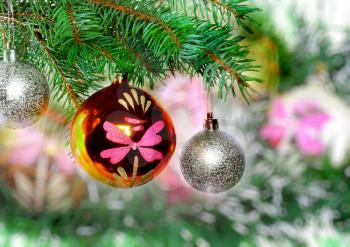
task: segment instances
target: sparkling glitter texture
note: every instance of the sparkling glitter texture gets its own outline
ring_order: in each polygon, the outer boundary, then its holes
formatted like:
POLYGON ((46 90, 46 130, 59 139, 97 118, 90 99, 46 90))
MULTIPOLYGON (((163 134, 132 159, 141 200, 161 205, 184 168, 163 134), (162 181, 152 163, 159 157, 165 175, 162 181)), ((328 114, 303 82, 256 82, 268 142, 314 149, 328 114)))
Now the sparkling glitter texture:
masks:
POLYGON ((79 110, 74 119, 71 131, 71 146, 77 161, 86 172, 99 181, 118 188, 128 188, 142 185, 150 181, 165 168, 175 149, 176 139, 174 128, 169 116, 150 95, 143 91, 129 86, 127 80, 120 84, 116 82, 110 86, 97 92, 86 100, 79 110))
POLYGON ((49 102, 49 97, 50 93, 48 84, 43 74, 32 65, 16 61, 15 56, 15 52, 12 50, 6 50, 4 56, 4 61, 0 63, 0 125, 4 125, 10 128, 22 128, 27 127, 39 120, 46 110, 49 102))
POLYGON ((218 193, 226 191, 230 189, 239 182, 244 172, 245 164, 245 158, 240 146, 235 141, 233 138, 224 132, 217 130, 204 130, 195 135, 186 145, 183 151, 181 159, 181 170, 185 179, 191 186, 200 191, 211 193, 218 193))

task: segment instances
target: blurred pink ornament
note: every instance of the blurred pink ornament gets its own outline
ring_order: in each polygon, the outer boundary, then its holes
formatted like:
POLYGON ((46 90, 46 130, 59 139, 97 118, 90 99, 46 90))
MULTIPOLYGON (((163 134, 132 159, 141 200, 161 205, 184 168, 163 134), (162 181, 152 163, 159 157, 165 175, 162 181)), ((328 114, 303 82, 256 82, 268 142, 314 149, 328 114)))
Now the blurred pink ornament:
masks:
POLYGON ((162 88, 160 92, 160 96, 164 103, 170 111, 183 110, 187 112, 193 126, 197 127, 203 125, 203 120, 206 115, 206 111, 207 97, 203 87, 202 79, 198 77, 191 78, 181 75, 177 75, 174 77, 169 78, 166 82, 166 86, 162 88))
POLYGON ((269 114, 269 123, 267 124, 261 129, 260 136, 263 140, 267 140, 275 148, 279 147, 281 143, 289 140, 290 139, 294 139, 297 146, 302 152, 304 155, 311 156, 318 156, 323 154, 324 150, 324 145, 322 144, 321 137, 323 127, 331 118, 329 114, 321 111, 317 103, 311 100, 305 100, 295 103, 289 110, 282 98, 277 98, 272 104, 271 110, 269 114))
POLYGON ((8 159, 9 163, 15 164, 19 164, 23 166, 31 166, 36 164, 39 159, 41 155, 45 154, 52 158, 55 165, 66 175, 70 176, 75 174, 75 170, 74 165, 72 161, 68 156, 64 147, 64 143, 60 143, 58 139, 62 137, 61 136, 56 139, 52 137, 48 137, 40 131, 34 128, 26 128, 28 129, 19 130, 16 135, 13 142, 11 142, 11 146, 10 150, 8 154, 8 159))
POLYGON ((288 116, 282 100, 281 99, 277 99, 273 101, 271 109, 269 113, 269 123, 263 127, 260 133, 261 138, 264 140, 268 140, 270 143, 274 148, 279 146, 281 142, 287 134, 287 126, 288 126, 293 123, 289 117, 288 116))

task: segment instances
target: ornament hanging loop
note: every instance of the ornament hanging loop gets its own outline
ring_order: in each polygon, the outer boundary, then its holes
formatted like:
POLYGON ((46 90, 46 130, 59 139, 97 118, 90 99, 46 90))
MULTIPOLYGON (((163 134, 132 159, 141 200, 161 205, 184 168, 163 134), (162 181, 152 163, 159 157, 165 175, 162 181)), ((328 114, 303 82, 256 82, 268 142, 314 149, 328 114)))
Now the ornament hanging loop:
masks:
POLYGON ((128 83, 128 78, 127 74, 125 75, 122 74, 124 73, 116 73, 116 77, 115 78, 112 82, 113 85, 119 85, 124 83, 128 83))
POLYGON ((15 45, 15 24, 14 13, 14 9, 12 0, 7 0, 8 10, 8 34, 7 49, 14 49, 15 45))
POLYGON ((12 63, 16 62, 16 53, 14 49, 4 49, 4 51, 3 62, 8 63, 12 63))
POLYGON ((207 96, 207 116, 205 120, 204 121, 204 129, 208 131, 214 131, 219 129, 219 124, 217 119, 214 119, 213 106, 213 96, 212 91, 209 86, 206 86, 205 89, 207 96))
POLYGON ((204 129, 208 131, 214 131, 219 129, 219 124, 217 119, 214 119, 214 117, 213 112, 208 112, 207 114, 207 118, 204 123, 204 129))

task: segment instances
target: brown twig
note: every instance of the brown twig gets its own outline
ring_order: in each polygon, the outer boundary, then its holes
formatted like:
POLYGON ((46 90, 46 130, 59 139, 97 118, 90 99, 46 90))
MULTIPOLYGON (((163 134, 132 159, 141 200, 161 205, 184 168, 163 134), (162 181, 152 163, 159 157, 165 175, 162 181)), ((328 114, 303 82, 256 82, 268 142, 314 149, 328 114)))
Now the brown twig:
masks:
POLYGON ((106 57, 111 60, 114 60, 113 55, 109 52, 108 51, 103 49, 96 45, 91 44, 88 46, 91 46, 91 48, 95 49, 101 53, 101 55, 105 56, 106 57))
POLYGON ((240 77, 239 73, 232 68, 231 67, 231 66, 227 64, 215 54, 212 52, 208 50, 205 50, 205 54, 210 57, 213 61, 223 67, 227 73, 229 73, 234 79, 237 83, 237 84, 242 86, 248 88, 254 92, 256 91, 244 80, 240 77))
POLYGON ((76 20, 74 10, 71 4, 68 2, 67 6, 68 8, 68 12, 70 21, 73 29, 74 37, 77 43, 80 44, 82 43, 80 35, 78 26, 76 20))
POLYGON ((1 16, 2 30, 2 34, 3 46, 5 47, 7 43, 7 38, 5 28, 5 21, 6 19, 2 17, 1 16))
POLYGON ((227 5, 223 3, 219 0, 207 0, 209 1, 213 4, 224 9, 229 12, 233 14, 236 19, 241 19, 239 18, 243 19, 244 17, 244 16, 238 13, 238 12, 231 8, 227 5))
POLYGON ((212 52, 208 50, 205 50, 205 54, 210 57, 213 61, 223 67, 225 70, 227 72, 233 76, 237 82, 241 81, 241 79, 239 77, 238 73, 234 70, 227 64, 215 54, 212 52))

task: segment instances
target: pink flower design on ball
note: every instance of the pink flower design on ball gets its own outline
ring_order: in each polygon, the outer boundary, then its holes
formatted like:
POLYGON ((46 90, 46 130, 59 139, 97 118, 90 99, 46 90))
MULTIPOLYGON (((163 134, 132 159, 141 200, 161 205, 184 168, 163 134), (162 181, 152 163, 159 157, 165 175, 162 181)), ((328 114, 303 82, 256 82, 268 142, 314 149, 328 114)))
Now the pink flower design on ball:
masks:
POLYGON ((158 121, 153 124, 145 133, 139 142, 134 142, 131 138, 126 135, 117 127, 110 122, 106 121, 103 126, 104 130, 107 132, 106 137, 109 140, 115 143, 125 145, 125 146, 114 148, 102 151, 100 155, 103 158, 109 158, 111 164, 117 164, 124 159, 131 150, 138 150, 145 161, 152 162, 156 160, 160 160, 164 157, 162 153, 150 147, 160 144, 162 142, 162 138, 159 134, 164 128, 166 124, 162 121, 158 121))

